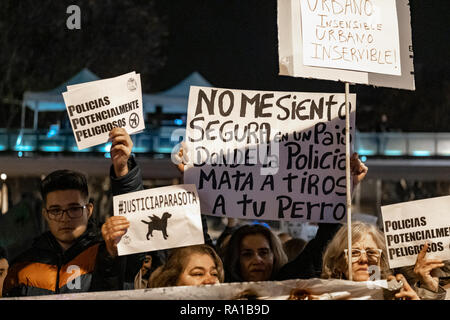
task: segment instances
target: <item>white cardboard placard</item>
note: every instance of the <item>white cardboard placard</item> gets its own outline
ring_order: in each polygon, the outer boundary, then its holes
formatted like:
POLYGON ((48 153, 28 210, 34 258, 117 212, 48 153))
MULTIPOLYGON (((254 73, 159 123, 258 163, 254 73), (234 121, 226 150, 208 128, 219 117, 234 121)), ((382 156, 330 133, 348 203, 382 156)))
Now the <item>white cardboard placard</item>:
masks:
POLYGON ((200 203, 197 191, 194 185, 185 184, 143 190, 113 197, 114 216, 125 216, 130 223, 130 227, 117 245, 119 255, 126 255, 136 253, 180 247, 204 243, 204 239, 200 211, 200 203))
MULTIPOLYGON (((345 94, 287 92, 240 90, 191 86, 189 98, 186 143, 188 163, 185 167, 184 182, 197 185, 203 214, 247 219, 307 221, 312 222, 341 222, 346 216, 345 150, 345 94)), ((351 107, 351 135, 354 131, 356 95, 350 94, 349 99, 351 107)))
POLYGON ((84 83, 79 85, 69 86, 69 90, 63 93, 63 96, 71 125, 77 145, 80 150, 107 142, 109 137, 109 132, 115 127, 122 127, 130 134, 137 133, 145 129, 145 123, 143 114, 142 95, 140 75, 134 72, 114 78, 100 80, 90 83, 84 83))
POLYGON ((278 0, 278 41, 279 63, 279 74, 287 76, 320 79, 387 87, 411 90, 415 90, 411 28, 410 23, 410 13, 408 0, 395 0, 398 20, 399 45, 401 66, 401 75, 392 75, 361 71, 323 67, 309 66, 304 64, 303 59, 304 52, 302 34, 302 16, 300 2, 302 0, 278 0))
POLYGON ((418 254, 426 241, 431 242, 425 259, 441 259, 446 260, 450 259, 450 196, 445 196, 422 200, 418 200, 390 205, 381 207, 383 219, 385 237, 390 268, 395 268, 414 265, 418 254))

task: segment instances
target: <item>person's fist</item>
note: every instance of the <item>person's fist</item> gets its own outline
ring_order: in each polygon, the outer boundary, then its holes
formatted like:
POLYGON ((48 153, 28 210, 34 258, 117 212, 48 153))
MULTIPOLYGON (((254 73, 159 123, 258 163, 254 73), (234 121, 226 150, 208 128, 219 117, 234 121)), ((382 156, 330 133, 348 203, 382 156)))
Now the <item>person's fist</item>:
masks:
POLYGON ((353 186, 356 187, 365 177, 368 171, 368 169, 366 165, 359 159, 358 154, 357 152, 353 153, 350 159, 350 169, 353 182, 353 186))
POLYGON ((128 173, 128 165, 127 163, 132 151, 133 145, 131 138, 125 129, 117 127, 111 130, 109 134, 109 139, 112 143, 110 151, 112 161, 116 177, 122 177, 128 173))
POLYGON ((110 216, 102 226, 101 230, 103 238, 106 244, 106 247, 110 256, 115 257, 117 256, 117 244, 121 239, 122 236, 126 233, 128 228, 129 228, 130 224, 126 218, 122 216, 110 216))

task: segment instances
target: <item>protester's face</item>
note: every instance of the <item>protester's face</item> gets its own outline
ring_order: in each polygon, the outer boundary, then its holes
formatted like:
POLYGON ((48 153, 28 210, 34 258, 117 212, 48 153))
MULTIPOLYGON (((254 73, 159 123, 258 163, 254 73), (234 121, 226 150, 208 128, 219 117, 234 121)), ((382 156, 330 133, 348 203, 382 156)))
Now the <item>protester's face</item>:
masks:
MULTIPOLYGON (((353 281, 368 281, 370 277, 369 270, 369 265, 373 265, 373 262, 369 261, 368 257, 366 253, 362 252, 360 257, 358 261, 352 263, 352 269, 353 281)), ((352 249, 368 250, 369 249, 379 249, 373 238, 371 234, 366 234, 358 241, 352 244, 352 249)), ((380 261, 379 259, 377 264, 379 267, 380 261)))
POLYGON ((8 266, 8 262, 6 259, 2 258, 1 260, 0 258, 0 296, 1 298, 2 289, 4 280, 6 277, 9 265, 8 266))
POLYGON ((177 282, 177 286, 191 286, 195 285, 218 284, 219 282, 219 274, 217 270, 217 267, 212 257, 208 254, 204 253, 193 253, 189 258, 186 266, 179 278, 177 282))
POLYGON ((244 237, 241 242, 240 251, 240 269, 243 280, 248 281, 266 281, 270 279, 273 268, 274 257, 268 240, 261 234, 252 234, 244 237))
POLYGON ((82 195, 80 191, 76 190, 62 190, 58 191, 54 191, 47 194, 46 203, 46 208, 43 209, 43 214, 48 224, 50 230, 64 250, 68 249, 75 241, 79 237, 84 233, 87 227, 88 220, 92 214, 93 208, 92 204, 89 204, 86 199, 82 195), (66 211, 60 217, 56 219, 49 214, 46 210, 55 209, 66 209, 79 207, 85 205, 87 206, 80 217, 76 218, 71 218, 66 211))

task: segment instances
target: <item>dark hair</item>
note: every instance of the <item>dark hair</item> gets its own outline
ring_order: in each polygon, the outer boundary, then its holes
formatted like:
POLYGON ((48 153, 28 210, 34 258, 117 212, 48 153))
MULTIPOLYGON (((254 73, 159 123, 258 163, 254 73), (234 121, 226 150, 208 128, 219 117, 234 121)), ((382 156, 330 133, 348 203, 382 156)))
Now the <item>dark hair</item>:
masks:
POLYGON ((41 193, 42 199, 45 203, 48 193, 55 191, 64 190, 78 190, 83 196, 87 198, 89 193, 87 181, 85 176, 81 173, 69 170, 58 170, 49 174, 41 183, 41 193))
POLYGON ((273 268, 271 278, 273 278, 283 265, 287 263, 287 257, 283 249, 280 239, 268 228, 258 224, 253 225, 243 225, 233 232, 226 249, 224 260, 224 265, 226 273, 226 282, 240 282, 244 281, 241 275, 240 268, 240 249, 243 238, 248 235, 261 234, 266 238, 274 255, 273 268))
POLYGON ((283 244, 283 248, 288 258, 288 262, 289 262, 295 259, 302 251, 308 242, 304 240, 299 238, 292 238, 287 241, 283 244))
POLYGON ((8 260, 8 253, 6 248, 1 246, 0 247, 0 259, 4 259, 8 260))

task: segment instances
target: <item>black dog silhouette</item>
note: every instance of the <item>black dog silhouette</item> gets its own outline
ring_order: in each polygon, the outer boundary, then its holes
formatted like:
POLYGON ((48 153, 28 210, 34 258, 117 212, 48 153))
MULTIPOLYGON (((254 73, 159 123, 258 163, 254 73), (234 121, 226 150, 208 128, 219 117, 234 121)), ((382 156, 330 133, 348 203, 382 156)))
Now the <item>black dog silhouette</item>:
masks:
POLYGON ((153 234, 153 230, 158 230, 162 231, 164 239, 166 240, 168 236, 167 231, 167 220, 172 216, 170 213, 166 212, 162 215, 162 218, 157 217, 159 216, 153 215, 151 218, 149 215, 149 217, 151 221, 149 222, 142 220, 141 221, 146 224, 148 224, 148 232, 146 236, 148 241, 149 240, 149 236, 153 237, 152 232, 153 234))

